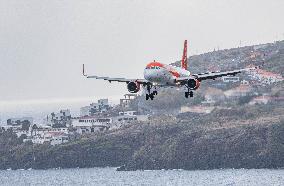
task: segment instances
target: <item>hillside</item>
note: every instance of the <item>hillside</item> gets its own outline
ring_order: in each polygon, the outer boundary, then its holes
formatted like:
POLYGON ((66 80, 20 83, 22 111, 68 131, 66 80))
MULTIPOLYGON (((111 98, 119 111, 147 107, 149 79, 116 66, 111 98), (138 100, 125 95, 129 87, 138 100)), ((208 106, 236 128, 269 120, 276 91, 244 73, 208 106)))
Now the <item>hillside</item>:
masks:
POLYGON ((61 167, 61 168, 107 166, 120 166, 125 165, 120 170, 155 169, 205 169, 228 168, 277 168, 284 167, 284 115, 284 105, 275 104, 269 107, 259 106, 247 106, 231 109, 233 110, 216 110, 212 113, 208 115, 198 114, 183 114, 176 117, 168 116, 161 116, 153 118, 149 123, 137 123, 115 131, 110 131, 92 136, 86 136, 70 143, 53 147, 48 145, 33 145, 28 143, 24 144, 19 142, 10 144, 3 149, 5 143, 5 139, 11 139, 16 137, 11 134, 1 134, 0 169, 6 169, 10 168, 14 169, 25 168, 43 169, 61 167))
MULTIPOLYGON (((252 65, 255 66, 261 66, 261 69, 270 73, 280 74, 284 78, 284 41, 280 41, 278 42, 244 47, 214 51, 199 55, 190 56, 188 60, 189 61, 188 70, 193 73, 198 73, 210 71, 223 71, 235 69, 245 68, 252 65)), ((178 89, 174 88, 163 89, 159 90, 159 94, 153 101, 149 102, 144 100, 144 95, 138 98, 141 111, 158 113, 156 114, 167 112, 174 114, 178 112, 181 106, 186 105, 195 105, 199 104, 203 101, 205 101, 205 96, 209 88, 217 89, 223 91, 238 87, 241 83, 240 82, 232 83, 224 83, 221 78, 214 80, 209 80, 201 82, 201 86, 195 93, 194 99, 188 99, 184 98, 184 94, 185 90, 182 88, 178 89)), ((257 85, 262 82, 251 78, 248 73, 243 73, 236 76, 240 77, 240 81, 244 80, 249 82, 250 85, 258 95, 274 95, 275 89, 278 89, 278 97, 284 96, 284 81, 271 84, 267 84, 257 85)), ((180 67, 180 60, 172 64, 180 67)), ((231 100, 227 101, 231 103, 231 100)))
MULTIPOLYGON (((192 73, 197 73, 209 71, 218 71, 227 70, 235 68, 244 68, 249 65, 263 65, 263 69, 279 74, 284 75, 284 41, 277 41, 279 42, 263 44, 259 45, 236 48, 222 50, 210 52, 199 55, 190 56, 188 60, 189 62, 188 70, 192 71, 192 73)), ((180 60, 172 64, 180 67, 180 60)))
POLYGON ((231 168, 278 168, 284 166, 283 161, 284 150, 283 147, 283 131, 284 133, 283 116, 280 123, 278 119, 265 116, 256 120, 256 117, 252 116, 248 119, 242 118, 241 121, 237 119, 233 121, 229 118, 219 116, 222 112, 216 111, 215 117, 221 118, 221 122, 218 120, 212 121, 212 117, 204 118, 199 116, 187 115, 193 120, 170 125, 166 125, 160 126, 150 132, 149 138, 144 146, 137 151, 133 156, 130 162, 125 165, 125 170, 148 169, 208 169, 231 168))

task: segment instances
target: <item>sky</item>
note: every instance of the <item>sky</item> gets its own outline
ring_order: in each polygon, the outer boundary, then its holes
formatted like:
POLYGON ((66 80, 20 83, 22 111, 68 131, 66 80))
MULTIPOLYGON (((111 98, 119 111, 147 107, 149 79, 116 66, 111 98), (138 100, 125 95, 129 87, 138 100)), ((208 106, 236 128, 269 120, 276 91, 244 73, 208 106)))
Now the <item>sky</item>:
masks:
POLYGON ((188 39, 189 55, 198 54, 218 48, 222 49, 236 47, 240 45, 241 40, 241 46, 271 42, 284 39, 284 0, 278 0, 142 0, 123 0, 119 1, 109 0, 28 0, 24 1, 14 0, 0 0, 0 111, 12 105, 28 105, 41 103, 89 101, 95 98, 103 98, 110 97, 117 98, 128 92, 124 84, 114 83, 110 84, 101 80, 85 79, 82 75, 82 63, 86 65, 88 74, 116 77, 135 78, 143 78, 143 71, 146 64, 154 59, 164 63, 171 63, 181 59, 183 40, 188 39))

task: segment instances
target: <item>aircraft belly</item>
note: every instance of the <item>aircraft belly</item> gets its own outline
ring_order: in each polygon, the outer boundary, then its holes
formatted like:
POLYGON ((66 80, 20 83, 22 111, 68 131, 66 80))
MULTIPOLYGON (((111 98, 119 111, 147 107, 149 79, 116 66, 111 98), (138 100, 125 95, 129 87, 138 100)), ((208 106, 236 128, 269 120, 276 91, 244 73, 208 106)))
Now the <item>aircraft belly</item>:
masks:
POLYGON ((158 84, 163 85, 172 85, 176 84, 173 82, 175 82, 173 77, 172 74, 166 71, 163 72, 159 74, 160 80, 158 83, 158 84))
POLYGON ((164 85, 162 86, 171 85, 169 86, 175 85, 175 79, 171 73, 166 70, 147 70, 144 75, 145 79, 146 79, 151 82, 158 85, 164 85))

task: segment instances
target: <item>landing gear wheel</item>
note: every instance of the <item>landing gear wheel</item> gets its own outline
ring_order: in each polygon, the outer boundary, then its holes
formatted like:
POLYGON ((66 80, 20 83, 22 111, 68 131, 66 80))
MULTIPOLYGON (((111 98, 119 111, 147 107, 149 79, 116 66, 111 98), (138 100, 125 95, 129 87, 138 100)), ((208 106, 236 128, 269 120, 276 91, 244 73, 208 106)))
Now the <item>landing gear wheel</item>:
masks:
POLYGON ((152 101, 154 98, 154 94, 152 94, 154 93, 150 94, 150 96, 149 96, 152 101))
POLYGON ((189 92, 185 92, 185 97, 188 98, 189 94, 189 92))
POLYGON ((149 96, 150 95, 146 94, 146 100, 149 100, 149 96))
POLYGON ((158 95, 158 93, 155 89, 155 92, 154 90, 152 94, 154 95, 158 95))
POLYGON ((190 97, 193 97, 193 92, 191 90, 189 93, 190 97))

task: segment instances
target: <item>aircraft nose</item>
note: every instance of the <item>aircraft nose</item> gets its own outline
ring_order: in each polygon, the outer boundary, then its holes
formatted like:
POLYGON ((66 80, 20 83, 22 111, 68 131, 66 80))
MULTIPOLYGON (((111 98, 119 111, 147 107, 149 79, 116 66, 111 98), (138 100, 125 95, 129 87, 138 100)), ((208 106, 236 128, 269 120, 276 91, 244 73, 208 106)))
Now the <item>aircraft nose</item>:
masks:
POLYGON ((155 79, 156 75, 156 73, 152 70, 148 70, 150 69, 144 71, 144 78, 147 80, 153 81, 155 79))

